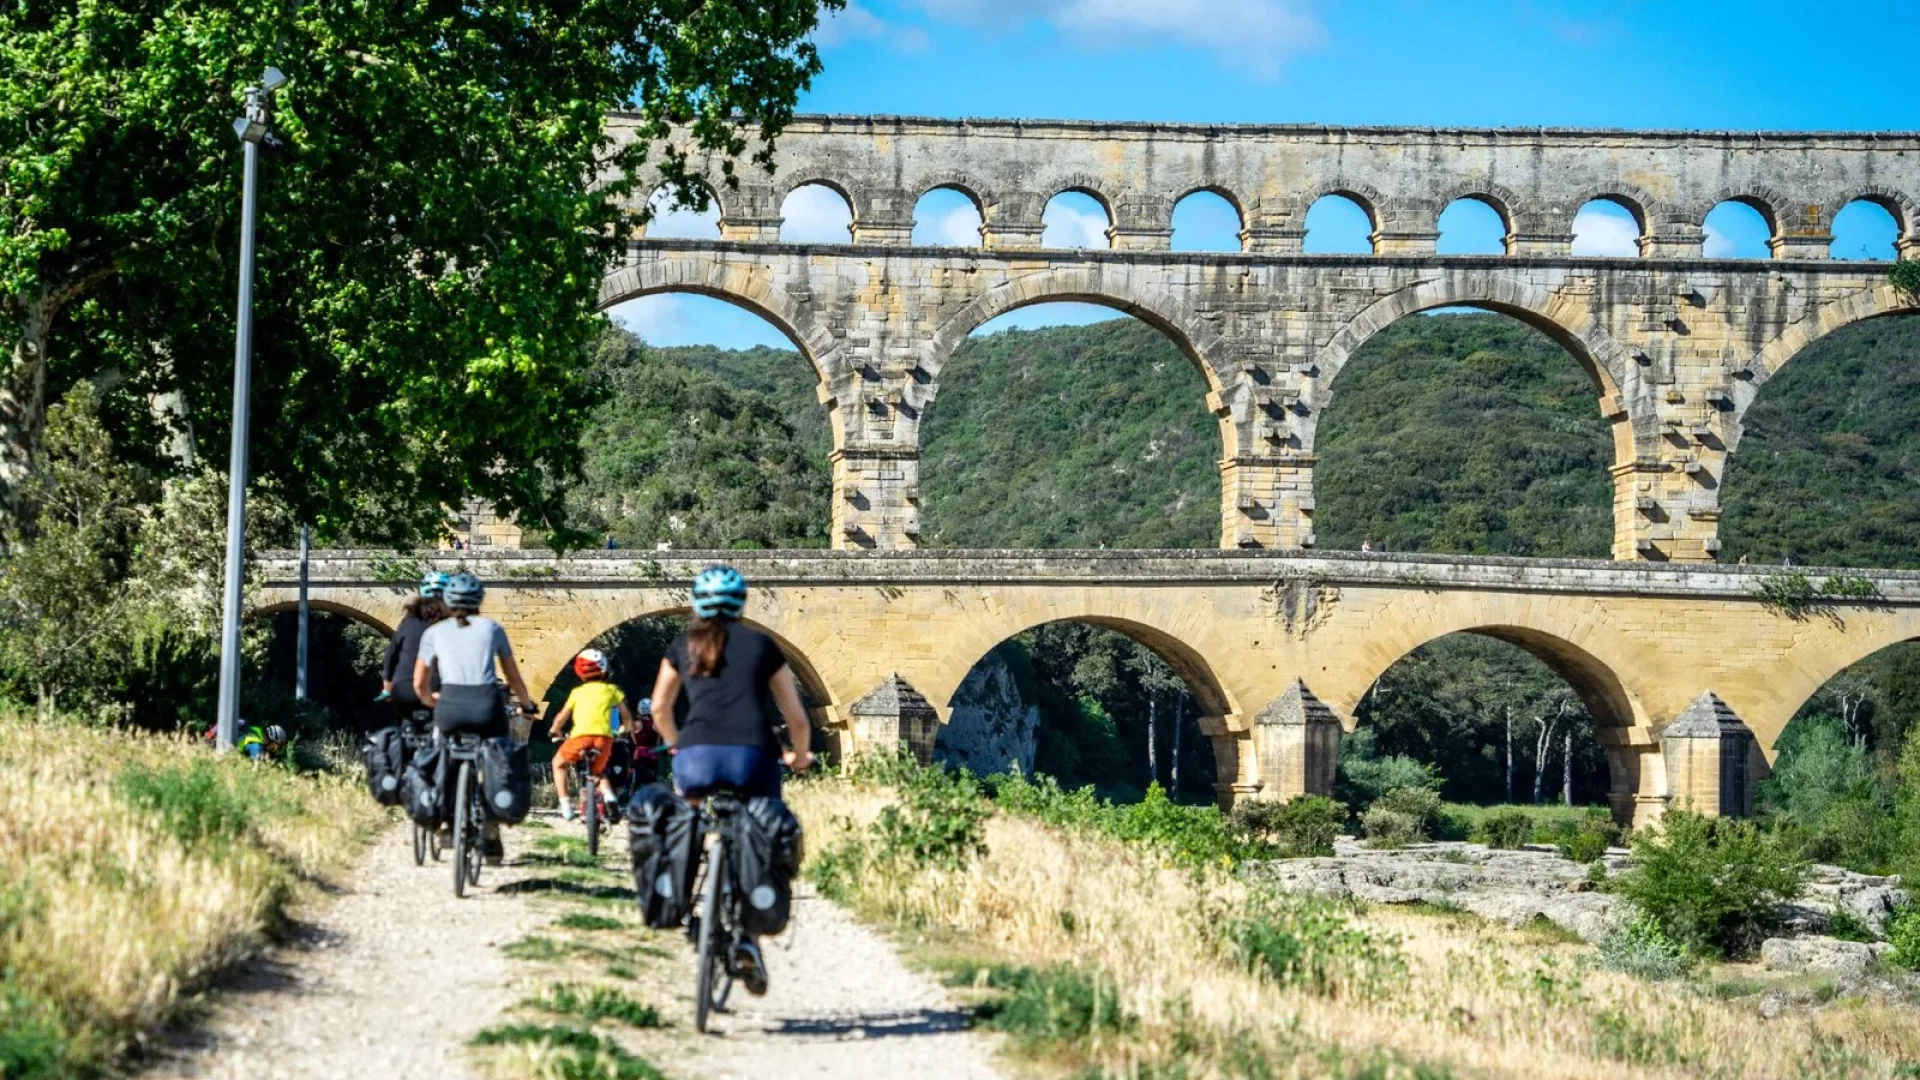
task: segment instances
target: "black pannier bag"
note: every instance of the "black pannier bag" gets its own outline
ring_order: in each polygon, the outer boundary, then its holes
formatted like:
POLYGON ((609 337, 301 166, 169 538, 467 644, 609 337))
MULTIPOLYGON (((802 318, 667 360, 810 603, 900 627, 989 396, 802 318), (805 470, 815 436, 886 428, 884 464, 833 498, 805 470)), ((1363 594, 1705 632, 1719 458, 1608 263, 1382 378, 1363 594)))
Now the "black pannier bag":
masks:
POLYGON ((516 825, 524 821, 530 811, 531 793, 531 778, 527 750, 509 738, 499 738, 484 741, 478 753, 484 799, 489 817, 504 824, 516 825))
POLYGON ((627 815, 636 897, 648 927, 665 930, 684 924, 693 900, 694 880, 699 864, 699 818, 696 811, 664 785, 650 783, 637 791, 628 805, 627 815))
POLYGON ((431 744, 419 750, 406 767, 403 783, 405 809, 410 818, 422 826, 434 827, 450 819, 451 795, 447 792, 448 770, 448 756, 441 745, 431 744))
POLYGON ((380 804, 389 806, 400 805, 403 800, 403 776, 407 762, 405 742, 401 728, 391 727, 374 732, 362 747, 362 757, 366 770, 368 787, 373 798, 380 804))
POLYGON ((733 847, 735 882, 740 894, 741 930, 754 935, 777 935, 786 928, 790 916, 793 880, 797 875, 805 852, 802 825, 781 799, 759 795, 747 800, 744 812, 737 817, 738 832, 733 847))

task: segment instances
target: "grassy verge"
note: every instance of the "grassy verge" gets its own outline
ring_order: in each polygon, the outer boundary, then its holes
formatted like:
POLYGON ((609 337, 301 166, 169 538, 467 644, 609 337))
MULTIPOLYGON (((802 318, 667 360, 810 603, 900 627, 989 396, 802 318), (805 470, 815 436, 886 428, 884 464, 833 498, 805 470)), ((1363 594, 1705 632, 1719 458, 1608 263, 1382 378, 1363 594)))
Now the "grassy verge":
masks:
POLYGON ((961 785, 894 777, 885 785, 839 778, 796 787, 793 801, 808 826, 813 872, 823 888, 914 942, 915 953, 980 1000, 982 1024, 1007 1033, 1009 1049, 1045 1073, 1083 1077, 1524 1077, 1528 1080, 1602 1076, 1895 1076, 1920 1056, 1920 1028, 1911 1009, 1860 998, 1843 1008, 1791 1013, 1761 1024, 1754 1000, 1713 996, 1696 981, 1655 982, 1597 967, 1592 948, 1533 930, 1512 931, 1481 921, 1380 908, 1361 911, 1287 896, 1239 878, 1230 859, 1195 859, 1178 833, 1118 829, 1097 817, 1063 825, 993 804, 961 785))
POLYGON ((299 884, 342 868, 385 815, 353 778, 257 765, 232 755, 216 756, 194 742, 101 729, 67 721, 41 722, 11 711, 0 713, 0 1077, 93 1076, 125 1056, 137 1036, 175 1015, 185 995, 255 950, 274 932, 299 884))

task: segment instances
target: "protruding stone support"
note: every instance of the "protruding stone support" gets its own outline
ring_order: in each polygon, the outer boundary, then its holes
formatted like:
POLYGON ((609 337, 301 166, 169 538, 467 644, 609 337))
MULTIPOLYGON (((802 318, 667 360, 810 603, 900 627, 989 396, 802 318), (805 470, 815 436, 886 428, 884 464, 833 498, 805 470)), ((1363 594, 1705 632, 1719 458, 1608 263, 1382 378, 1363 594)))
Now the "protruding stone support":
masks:
POLYGON ((1261 786, 1259 798, 1282 802, 1303 795, 1333 795, 1342 728, 1332 709, 1315 697, 1302 681, 1297 679, 1255 715, 1253 729, 1254 747, 1261 786))
POLYGON ((1107 230, 1111 249, 1137 251, 1168 250, 1171 246, 1173 231, 1170 227, 1115 226, 1107 230))
POLYGON ((1718 538, 1717 474, 1724 464, 1724 453, 1687 453, 1678 461, 1640 460, 1614 466, 1614 559, 1629 561, 1711 562, 1717 558, 1721 547, 1718 538))
POLYGON ((851 231, 852 243, 863 244, 872 243, 906 245, 911 243, 914 222, 910 219, 885 220, 865 217, 853 221, 851 231))
POLYGON ((1382 229, 1374 233, 1371 238, 1375 253, 1380 255, 1429 254, 1435 252, 1439 233, 1435 231, 1424 230, 1382 229))
POLYGON ((1314 456, 1306 454, 1280 455, 1238 455, 1222 461, 1222 548, 1306 548, 1314 546, 1313 515, 1316 503, 1313 488, 1314 456))
POLYGON ((1754 735, 1726 703, 1711 691, 1703 692, 1678 717, 1658 734, 1666 773, 1669 809, 1688 809, 1708 817, 1744 817, 1752 812, 1761 768, 1757 767, 1758 750, 1754 735))
POLYGON ((1570 254, 1573 238, 1571 233, 1516 233, 1506 236, 1507 252, 1514 255, 1549 256, 1565 257, 1570 254))
POLYGON ((918 448, 911 446, 841 448, 831 454, 834 485, 832 546, 845 549, 910 549, 916 546, 919 533, 918 448))
POLYGON ((872 754, 891 755, 905 747, 923 765, 931 763, 939 725, 937 712, 924 696, 896 673, 891 675, 873 690, 852 704, 848 710, 851 739, 846 751, 850 759, 872 754))

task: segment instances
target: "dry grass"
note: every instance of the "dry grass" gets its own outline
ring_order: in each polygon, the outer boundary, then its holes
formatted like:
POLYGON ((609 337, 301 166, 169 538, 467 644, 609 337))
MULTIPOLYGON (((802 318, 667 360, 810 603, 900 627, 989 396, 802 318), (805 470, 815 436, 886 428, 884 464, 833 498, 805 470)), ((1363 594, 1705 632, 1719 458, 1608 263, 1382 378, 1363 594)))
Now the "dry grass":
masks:
POLYGON ((341 868, 385 814, 351 778, 299 773, 212 754, 190 741, 118 732, 62 721, 38 722, 20 713, 0 713, 0 973, 0 1076, 85 1074, 121 1056, 138 1035, 169 1018, 185 992, 260 947, 299 883, 341 868))
MULTIPOLYGON (((987 855, 963 872, 868 873, 859 883, 858 901, 866 914, 906 927, 922 927, 1037 967, 1065 963, 1098 966, 1111 975, 1138 1024, 1130 1033, 1080 1048, 1080 1059, 1116 1075, 1206 1077, 1447 1075, 1525 1078, 1896 1076, 1901 1062, 1920 1060, 1920 1029, 1913 1010, 1863 1001, 1762 1022, 1755 1000, 1717 1001, 1695 983, 1647 983, 1585 964, 1590 949, 1488 924, 1376 909, 1355 916, 1355 923, 1398 939, 1404 975, 1345 977, 1326 993, 1283 987, 1235 963, 1219 931, 1224 920, 1249 908, 1249 886, 1225 871, 1175 869, 1145 850, 999 813, 986 824, 987 855)), ((809 850, 823 852, 876 817, 891 793, 845 781, 800 786, 791 798, 809 829, 809 850)))

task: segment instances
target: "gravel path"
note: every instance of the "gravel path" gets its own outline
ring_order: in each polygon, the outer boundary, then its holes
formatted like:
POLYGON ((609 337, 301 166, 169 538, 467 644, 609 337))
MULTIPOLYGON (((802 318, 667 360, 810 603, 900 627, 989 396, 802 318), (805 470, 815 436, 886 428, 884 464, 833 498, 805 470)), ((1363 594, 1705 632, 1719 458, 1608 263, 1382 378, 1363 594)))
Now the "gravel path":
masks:
POLYGON ((829 1077, 850 1080, 998 1080, 987 1039, 968 1030, 966 1017, 936 983, 906 967, 887 944, 832 903, 805 894, 798 898, 789 931, 765 945, 771 985, 766 997, 755 999, 736 986, 727 1012, 712 1019, 707 1038, 695 1040, 682 1061, 672 1063, 673 1074, 722 1080, 760 1080, 767 1077, 829 1077))
POLYGON ((523 936, 548 918, 523 896, 499 892, 499 886, 536 873, 511 866, 516 850, 532 840, 526 830, 505 830, 509 866, 485 868, 481 885, 463 900, 453 897, 449 863, 413 864, 408 823, 402 822, 377 838, 344 894, 318 913, 319 925, 301 928, 294 943, 259 962, 220 1000, 205 1026, 161 1051, 169 1057, 150 1075, 167 1080, 294 1080, 374 1077, 398 1079, 470 1077, 464 1042, 519 997, 512 984, 512 964, 498 947, 523 936))
MULTIPOLYGON (((506 829, 507 866, 486 868, 481 886, 462 901, 452 897, 446 862, 415 868, 404 821, 377 838, 345 892, 317 913, 317 924, 300 927, 293 945, 274 951, 216 997, 217 1004, 201 1027, 162 1046, 150 1080, 313 1080, 358 1077, 404 1080, 473 1077, 465 1042, 553 972, 505 958, 499 946, 550 928, 557 906, 510 887, 510 883, 552 875, 552 866, 513 864, 545 831, 506 829)), ((668 1075, 685 1080, 762 1080, 767 1077, 829 1077, 841 1080, 998 1080, 989 1040, 967 1029, 966 1016, 934 981, 907 968, 885 942, 830 902, 802 893, 787 933, 766 943, 772 989, 758 1000, 736 987, 727 1013, 716 1014, 705 1037, 691 1030, 692 955, 678 934, 663 965, 647 973, 670 1022, 636 1046, 668 1075)), ((624 851, 602 850, 608 869, 625 874, 624 851)))

